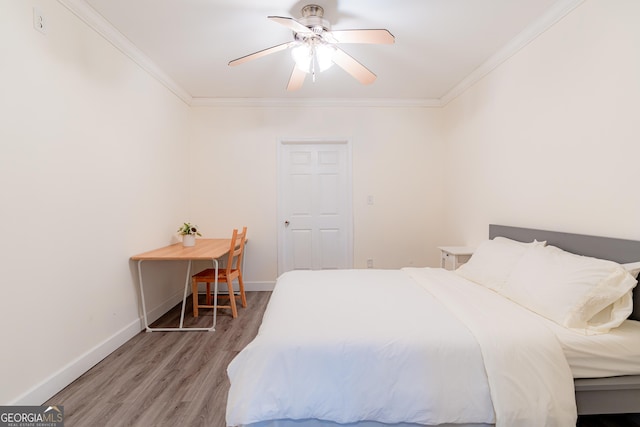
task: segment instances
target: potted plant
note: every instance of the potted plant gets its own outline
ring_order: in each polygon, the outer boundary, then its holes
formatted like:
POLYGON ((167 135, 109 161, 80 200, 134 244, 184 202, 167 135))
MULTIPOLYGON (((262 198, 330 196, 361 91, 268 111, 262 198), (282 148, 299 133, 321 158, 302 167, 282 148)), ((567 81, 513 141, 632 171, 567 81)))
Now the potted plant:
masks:
POLYGON ((177 230, 182 236, 183 242, 183 246, 186 247, 195 246, 195 236, 201 236, 201 234, 198 230, 197 226, 191 224, 191 223, 186 222, 177 230))

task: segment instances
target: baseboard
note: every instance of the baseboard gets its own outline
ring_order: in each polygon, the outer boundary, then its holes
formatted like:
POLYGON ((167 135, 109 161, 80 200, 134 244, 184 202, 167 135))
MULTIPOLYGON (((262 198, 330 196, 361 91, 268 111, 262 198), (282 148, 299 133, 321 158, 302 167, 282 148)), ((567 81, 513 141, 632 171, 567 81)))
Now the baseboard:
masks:
MULTIPOLYGON (((275 286, 275 282, 249 282, 245 281, 245 292, 269 291, 273 291, 275 286)), ((219 286, 219 294, 223 295, 228 294, 226 283, 219 286)), ((234 292, 237 293, 239 292, 237 282, 234 285, 234 292)), ((202 288, 199 289, 199 294, 203 295, 206 291, 202 288)))
POLYGON ((38 384, 33 387, 8 405, 41 405, 65 387, 70 384, 91 368, 126 342, 140 332, 140 321, 135 320, 104 341, 83 354, 38 384))
MULTIPOLYGON (((65 387, 70 384, 106 357, 144 329, 144 321, 142 315, 140 318, 133 321, 65 366, 8 404, 11 405, 41 405, 65 387)), ((147 313, 150 323, 156 320, 176 305, 182 301, 183 289, 181 290, 147 313)))
POLYGON ((252 291, 273 291, 275 284, 275 282, 251 282, 245 281, 245 291, 249 292, 252 291))
MULTIPOLYGON (((147 316, 149 324, 154 322, 178 304, 182 303, 184 292, 183 288, 177 292, 158 306, 152 309, 147 311, 147 316)), ((140 330, 145 330, 144 319, 141 312, 139 322, 140 326, 140 330)), ((188 289, 189 293, 192 290, 188 289)))

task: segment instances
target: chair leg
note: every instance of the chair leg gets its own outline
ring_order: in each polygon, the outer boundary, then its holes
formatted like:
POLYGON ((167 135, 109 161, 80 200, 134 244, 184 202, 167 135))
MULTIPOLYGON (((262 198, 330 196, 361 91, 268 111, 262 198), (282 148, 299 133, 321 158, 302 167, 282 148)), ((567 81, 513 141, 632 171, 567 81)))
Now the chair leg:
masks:
POLYGON ((193 311, 193 315, 194 317, 198 317, 198 283, 196 278, 192 278, 192 293, 193 311))
POLYGON ((246 296, 245 293, 243 280, 241 272, 240 271, 238 278, 240 295, 241 299, 241 305, 246 308, 247 306, 246 296))
POLYGON ((227 278, 227 285, 229 294, 230 304, 232 312, 232 316, 233 318, 237 318, 238 314, 237 313, 237 309, 236 304, 233 287, 232 279, 227 278))
POLYGON ((206 305, 212 305, 211 289, 210 282, 206 282, 206 305))

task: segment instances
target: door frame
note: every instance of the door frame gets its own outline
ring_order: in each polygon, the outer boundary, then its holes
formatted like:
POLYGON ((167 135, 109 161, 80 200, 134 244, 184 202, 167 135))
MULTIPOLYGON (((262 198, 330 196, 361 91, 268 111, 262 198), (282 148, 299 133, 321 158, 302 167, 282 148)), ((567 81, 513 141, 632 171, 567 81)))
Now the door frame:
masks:
POLYGON ((347 247, 346 250, 347 255, 346 264, 349 268, 353 268, 353 183, 352 160, 352 146, 351 141, 347 138, 306 138, 280 138, 278 142, 277 157, 277 222, 276 226, 277 234, 277 275, 280 276, 284 271, 284 263, 283 259, 285 238, 284 237, 285 228, 284 224, 285 218, 283 197, 282 192, 285 187, 284 183, 285 175, 283 172, 283 152, 285 146, 298 145, 346 145, 346 158, 347 206, 345 206, 346 226, 345 234, 347 247))

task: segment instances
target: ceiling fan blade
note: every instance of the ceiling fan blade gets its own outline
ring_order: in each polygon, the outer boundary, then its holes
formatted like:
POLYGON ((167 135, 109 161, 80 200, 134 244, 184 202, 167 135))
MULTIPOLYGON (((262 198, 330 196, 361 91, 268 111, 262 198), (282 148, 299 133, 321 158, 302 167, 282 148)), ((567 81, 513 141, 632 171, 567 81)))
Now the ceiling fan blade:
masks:
POLYGON ((286 49, 295 44, 295 42, 290 42, 282 44, 267 48, 259 51, 239 58, 233 60, 228 63, 229 66, 235 66, 246 62, 255 59, 286 49))
POLYGON ((392 44, 395 42, 395 38, 387 29, 365 29, 363 30, 336 30, 330 32, 332 38, 338 43, 359 43, 382 44, 392 44))
POLYGON ((361 83, 367 85, 373 83, 376 79, 376 75, 356 60, 341 49, 336 48, 336 51, 333 58, 333 62, 350 74, 361 83))
POLYGON ((297 90, 301 88, 304 82, 307 73, 301 70, 296 66, 294 66, 287 88, 288 91, 293 91, 297 90))
POLYGON ((286 17, 272 16, 268 16, 268 20, 269 19, 286 27, 297 33, 312 33, 311 29, 310 29, 292 18, 286 17))

